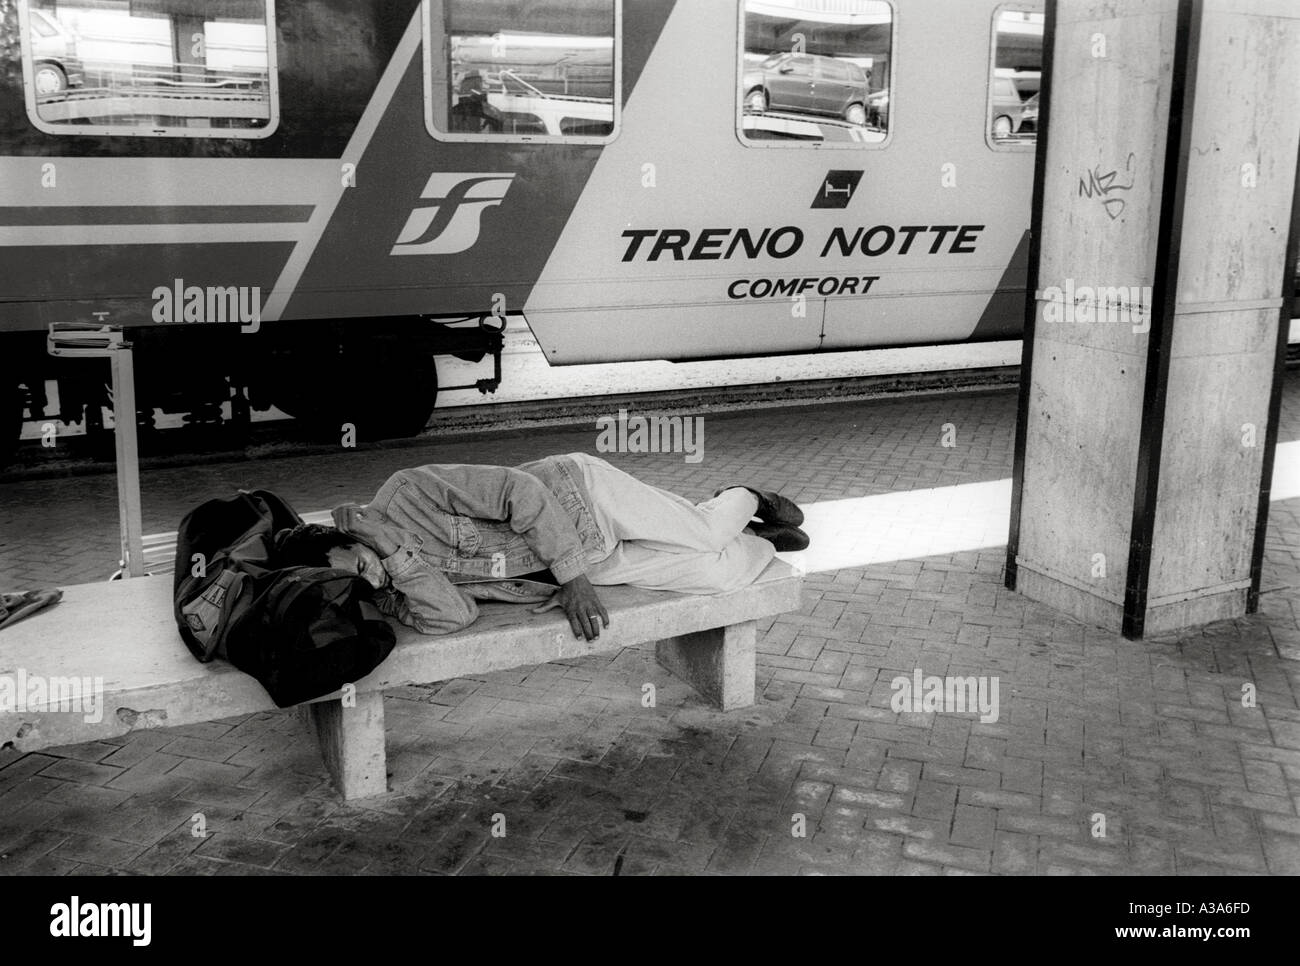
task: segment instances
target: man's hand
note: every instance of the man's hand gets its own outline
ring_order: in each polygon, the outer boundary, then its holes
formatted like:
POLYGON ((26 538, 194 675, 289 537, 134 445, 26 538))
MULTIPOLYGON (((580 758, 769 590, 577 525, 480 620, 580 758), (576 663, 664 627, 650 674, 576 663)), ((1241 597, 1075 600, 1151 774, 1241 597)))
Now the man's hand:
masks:
POLYGON ((403 536, 403 531, 387 523, 378 512, 355 504, 345 504, 335 508, 332 512, 332 518, 339 529, 369 546, 381 557, 387 557, 399 550, 403 536))
POLYGON ((605 627, 609 627, 609 616, 594 587, 583 574, 561 585, 559 590, 544 604, 534 609, 534 613, 541 613, 560 606, 568 618, 575 637, 584 637, 590 641, 599 637, 602 619, 605 627))

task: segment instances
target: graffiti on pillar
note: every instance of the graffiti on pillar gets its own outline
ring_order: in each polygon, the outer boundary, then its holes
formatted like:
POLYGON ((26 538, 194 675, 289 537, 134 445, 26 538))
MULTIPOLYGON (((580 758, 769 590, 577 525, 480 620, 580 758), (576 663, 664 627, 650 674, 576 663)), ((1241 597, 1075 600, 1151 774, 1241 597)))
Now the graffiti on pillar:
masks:
POLYGON ((1131 178, 1127 184, 1121 182, 1117 183, 1120 173, 1118 169, 1103 173, 1100 163, 1086 173, 1086 177, 1080 177, 1077 195, 1087 199, 1098 198, 1109 217, 1113 220, 1119 217, 1126 205, 1126 200, 1115 192, 1127 192, 1133 188, 1135 181, 1133 173, 1135 153, 1129 152, 1123 171, 1131 178))

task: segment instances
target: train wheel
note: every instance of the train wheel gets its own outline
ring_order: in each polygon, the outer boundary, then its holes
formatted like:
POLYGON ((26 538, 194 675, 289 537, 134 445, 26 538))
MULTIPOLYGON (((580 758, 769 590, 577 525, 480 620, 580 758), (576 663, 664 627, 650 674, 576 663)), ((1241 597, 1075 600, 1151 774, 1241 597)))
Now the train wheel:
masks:
POLYGON ((36 64, 34 79, 34 86, 38 94, 45 95, 60 93, 68 89, 67 75, 57 64, 46 62, 36 64))
POLYGON ((853 125, 864 126, 867 122, 867 117, 865 107, 861 104, 854 103, 849 105, 846 109, 844 113, 845 120, 853 125))
POLYGON ((356 341, 305 350, 296 346, 283 372, 276 373, 271 395, 278 408, 301 421, 314 436, 343 439, 350 433, 356 442, 418 435, 427 424, 437 399, 437 373, 433 355, 395 340, 356 341))

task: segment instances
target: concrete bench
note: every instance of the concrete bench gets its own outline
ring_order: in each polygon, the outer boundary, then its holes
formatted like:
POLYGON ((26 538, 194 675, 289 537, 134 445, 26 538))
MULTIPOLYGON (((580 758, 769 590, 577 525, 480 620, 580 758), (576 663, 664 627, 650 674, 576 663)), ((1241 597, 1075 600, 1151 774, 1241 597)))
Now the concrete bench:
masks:
MULTIPOLYGON (((612 621, 595 642, 575 638, 559 609, 538 615, 525 605, 485 603, 471 628, 446 636, 425 636, 400 626, 395 649, 375 671, 355 684, 355 694, 343 701, 341 692, 299 707, 319 737, 324 761, 343 797, 350 799, 387 792, 383 697, 386 688, 435 682, 655 642, 657 660, 724 711, 748 706, 754 702, 756 621, 799 608, 801 579, 785 562, 773 561, 755 584, 727 595, 697 596, 619 587, 600 588, 612 621)), ((22 752, 119 736, 138 729, 184 725, 275 709, 259 682, 223 661, 199 664, 181 642, 172 615, 172 580, 157 576, 66 587, 62 602, 0 632, 0 745, 22 752), (58 698, 80 696, 83 688, 97 696, 98 706, 65 703, 59 711, 58 698), (24 707, 40 682, 46 687, 45 707, 24 707), (61 695, 48 692, 57 683, 64 685, 61 695)))

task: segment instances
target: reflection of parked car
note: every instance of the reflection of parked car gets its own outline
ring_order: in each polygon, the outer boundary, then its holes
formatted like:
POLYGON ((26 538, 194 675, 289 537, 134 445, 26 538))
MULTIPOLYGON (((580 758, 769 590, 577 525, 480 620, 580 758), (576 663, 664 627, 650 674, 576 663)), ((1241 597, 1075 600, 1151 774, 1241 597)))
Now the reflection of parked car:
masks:
POLYGON ((828 56, 781 52, 770 55, 756 68, 745 72, 743 80, 744 103, 747 110, 758 113, 770 110, 782 112, 838 116, 858 126, 867 123, 866 103, 868 84, 866 73, 857 65, 828 56))
POLYGON ((578 137, 606 137, 613 133, 613 109, 612 96, 600 97, 547 93, 511 70, 503 70, 497 75, 488 74, 484 79, 488 103, 499 113, 505 124, 504 133, 519 135, 531 134, 578 137))
POLYGON ((1019 133, 1037 133, 1039 95, 1036 93, 1023 103, 1019 133))
POLYGON ((990 128, 993 138, 1006 138, 1019 131, 1022 123, 1024 106, 1014 81, 1004 77, 994 77, 992 81, 993 89, 990 128))
POLYGON ((82 64, 77 55, 75 38, 54 18, 36 9, 29 9, 33 72, 33 84, 38 95, 56 94, 72 87, 82 86, 84 80, 82 64))

